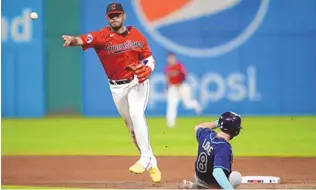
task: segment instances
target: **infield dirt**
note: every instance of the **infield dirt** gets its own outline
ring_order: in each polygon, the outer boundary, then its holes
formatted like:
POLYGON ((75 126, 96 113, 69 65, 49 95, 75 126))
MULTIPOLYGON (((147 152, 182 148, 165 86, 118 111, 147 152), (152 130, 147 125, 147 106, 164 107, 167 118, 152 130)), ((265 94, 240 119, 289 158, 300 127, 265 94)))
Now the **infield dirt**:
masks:
MULTIPOLYGON (((173 189, 177 188, 177 182, 182 179, 193 180, 193 169, 194 157, 158 157, 158 161, 162 174, 162 181, 158 185, 152 182, 148 172, 139 175, 131 174, 128 169, 137 159, 137 157, 117 156, 2 156, 2 185, 42 186, 43 187, 74 187, 97 188, 114 188, 127 189, 143 188, 150 189, 155 188, 168 189, 173 189)), ((316 189, 316 158, 286 158, 270 157, 254 158, 256 157, 243 158, 237 157, 234 161, 233 170, 239 171, 243 176, 252 175, 273 176, 277 176, 281 177, 281 184, 274 185, 272 184, 244 184, 239 187, 245 189, 252 188, 277 188, 316 189)))

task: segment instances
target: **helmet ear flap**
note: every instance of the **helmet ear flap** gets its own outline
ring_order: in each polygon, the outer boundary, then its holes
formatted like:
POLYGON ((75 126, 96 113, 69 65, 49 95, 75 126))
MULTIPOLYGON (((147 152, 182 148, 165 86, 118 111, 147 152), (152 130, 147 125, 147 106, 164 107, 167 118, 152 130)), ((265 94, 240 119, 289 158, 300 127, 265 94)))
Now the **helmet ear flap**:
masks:
POLYGON ((240 128, 239 127, 236 131, 234 136, 238 136, 240 132, 240 128))
POLYGON ((220 130, 226 133, 228 133, 228 129, 226 127, 225 129, 223 125, 220 125, 220 130))

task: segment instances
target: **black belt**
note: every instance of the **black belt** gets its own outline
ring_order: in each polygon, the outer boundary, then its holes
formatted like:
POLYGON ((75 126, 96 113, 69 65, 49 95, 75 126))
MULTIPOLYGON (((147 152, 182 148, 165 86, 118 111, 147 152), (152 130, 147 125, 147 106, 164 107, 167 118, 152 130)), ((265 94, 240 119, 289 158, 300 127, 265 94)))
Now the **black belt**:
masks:
POLYGON ((109 83, 112 85, 118 85, 127 84, 131 82, 133 80, 129 79, 123 79, 121 80, 109 80, 109 83))

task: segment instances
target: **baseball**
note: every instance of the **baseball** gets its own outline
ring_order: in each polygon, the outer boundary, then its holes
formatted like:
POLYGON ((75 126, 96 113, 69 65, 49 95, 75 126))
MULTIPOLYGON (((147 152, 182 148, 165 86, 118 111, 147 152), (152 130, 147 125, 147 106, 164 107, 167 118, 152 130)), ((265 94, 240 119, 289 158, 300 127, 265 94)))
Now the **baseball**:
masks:
POLYGON ((229 180, 231 184, 232 184, 234 188, 238 187, 242 182, 242 177, 241 173, 240 173, 236 171, 232 171, 229 177, 229 180))
POLYGON ((32 12, 30 15, 30 17, 32 20, 36 20, 38 18, 38 14, 36 12, 32 12))

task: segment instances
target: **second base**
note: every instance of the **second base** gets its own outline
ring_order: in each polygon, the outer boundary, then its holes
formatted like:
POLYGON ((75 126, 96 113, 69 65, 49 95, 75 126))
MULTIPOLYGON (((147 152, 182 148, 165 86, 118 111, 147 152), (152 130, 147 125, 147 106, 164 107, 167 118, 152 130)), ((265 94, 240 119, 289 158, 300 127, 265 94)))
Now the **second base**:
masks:
POLYGON ((253 183, 257 183, 272 184, 270 183, 274 184, 277 184, 281 182, 280 177, 274 176, 243 176, 242 179, 242 183, 246 183, 250 184, 253 183))

